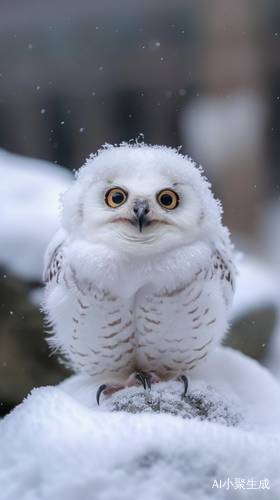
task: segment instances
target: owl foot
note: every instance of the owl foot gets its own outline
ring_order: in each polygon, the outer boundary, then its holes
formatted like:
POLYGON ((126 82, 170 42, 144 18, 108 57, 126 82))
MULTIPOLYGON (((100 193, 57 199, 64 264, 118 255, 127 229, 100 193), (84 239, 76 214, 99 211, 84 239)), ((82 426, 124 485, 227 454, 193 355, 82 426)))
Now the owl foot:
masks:
POLYGON ((112 382, 107 384, 102 384, 98 389, 96 395, 97 404, 99 405, 100 403, 100 397, 102 393, 105 395, 109 395, 114 393, 126 387, 130 387, 137 386, 142 384, 143 388, 146 389, 146 382, 144 378, 140 373, 134 372, 128 379, 126 383, 124 384, 112 382))

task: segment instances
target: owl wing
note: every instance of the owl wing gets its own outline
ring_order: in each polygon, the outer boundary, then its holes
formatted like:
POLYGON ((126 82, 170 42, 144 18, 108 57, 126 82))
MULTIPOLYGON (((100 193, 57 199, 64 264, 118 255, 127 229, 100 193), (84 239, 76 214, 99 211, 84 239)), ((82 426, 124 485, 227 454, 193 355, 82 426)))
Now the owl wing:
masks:
POLYGON ((52 280, 58 273, 61 267, 61 263, 63 255, 61 251, 61 248, 68 238, 68 233, 65 229, 61 228, 54 236, 47 248, 44 255, 44 259, 43 282, 46 283, 52 280))
POLYGON ((214 273, 218 272, 221 282, 223 294, 227 305, 230 307, 231 305, 236 286, 236 275, 237 273, 233 258, 230 242, 223 239, 221 241, 216 247, 213 253, 212 258, 212 264, 211 266, 214 273))

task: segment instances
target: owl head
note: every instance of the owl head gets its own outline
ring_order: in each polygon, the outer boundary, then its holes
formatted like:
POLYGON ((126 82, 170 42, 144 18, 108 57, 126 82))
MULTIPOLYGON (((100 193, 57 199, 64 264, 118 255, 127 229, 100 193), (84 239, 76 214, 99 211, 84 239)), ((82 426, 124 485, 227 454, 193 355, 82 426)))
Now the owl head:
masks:
POLYGON ((62 222, 74 238, 82 238, 89 242, 103 244, 112 248, 138 255, 145 255, 191 244, 198 239, 211 239, 221 225, 221 208, 219 203, 214 199, 207 180, 202 176, 202 172, 190 159, 179 154, 177 150, 165 147, 123 143, 119 146, 106 145, 95 155, 91 155, 84 166, 78 171, 73 186, 62 196, 62 222))

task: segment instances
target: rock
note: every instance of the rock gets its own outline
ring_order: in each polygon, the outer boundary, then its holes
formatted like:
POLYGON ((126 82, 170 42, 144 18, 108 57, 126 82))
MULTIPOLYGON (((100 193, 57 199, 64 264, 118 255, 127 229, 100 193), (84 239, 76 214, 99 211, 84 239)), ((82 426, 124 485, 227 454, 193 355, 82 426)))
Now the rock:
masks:
POLYGON ((55 385, 71 374, 58 360, 56 355, 50 356, 50 350, 45 339, 47 335, 44 326, 43 316, 36 305, 29 300, 29 294, 34 284, 28 283, 9 275, 2 269, 0 275, 0 415, 4 415, 23 400, 33 388, 45 385, 55 385))
POLYGON ((210 385, 200 383, 201 388, 194 388, 190 389, 184 399, 182 397, 180 383, 174 382, 168 386, 168 392, 166 389, 166 383, 153 384, 151 391, 138 390, 140 388, 128 388, 117 392, 110 397, 107 410, 111 412, 121 411, 125 411, 129 413, 167 413, 187 419, 195 418, 199 420, 206 420, 221 423, 228 426, 236 426, 240 423, 242 416, 239 408, 237 409, 234 402, 226 398, 210 385))

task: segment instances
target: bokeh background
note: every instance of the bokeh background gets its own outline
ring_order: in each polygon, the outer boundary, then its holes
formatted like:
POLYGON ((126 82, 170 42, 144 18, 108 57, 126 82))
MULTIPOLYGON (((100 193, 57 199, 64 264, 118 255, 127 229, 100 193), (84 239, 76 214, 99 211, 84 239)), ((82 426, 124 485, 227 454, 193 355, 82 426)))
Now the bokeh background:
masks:
POLYGON ((240 282, 233 317, 233 334, 229 343, 258 359, 280 378, 280 329, 278 325, 280 259, 280 4, 275 0, 64 0, 0 0, 0 161, 0 409, 4 415, 36 386, 56 383, 69 374, 48 351, 39 305, 42 297, 41 271, 43 251, 58 226, 58 194, 69 186, 75 169, 79 168, 88 156, 106 142, 118 143, 144 137, 145 142, 176 147, 202 165, 215 193, 224 205, 224 223, 229 226, 235 246, 245 254, 240 265, 240 282))

